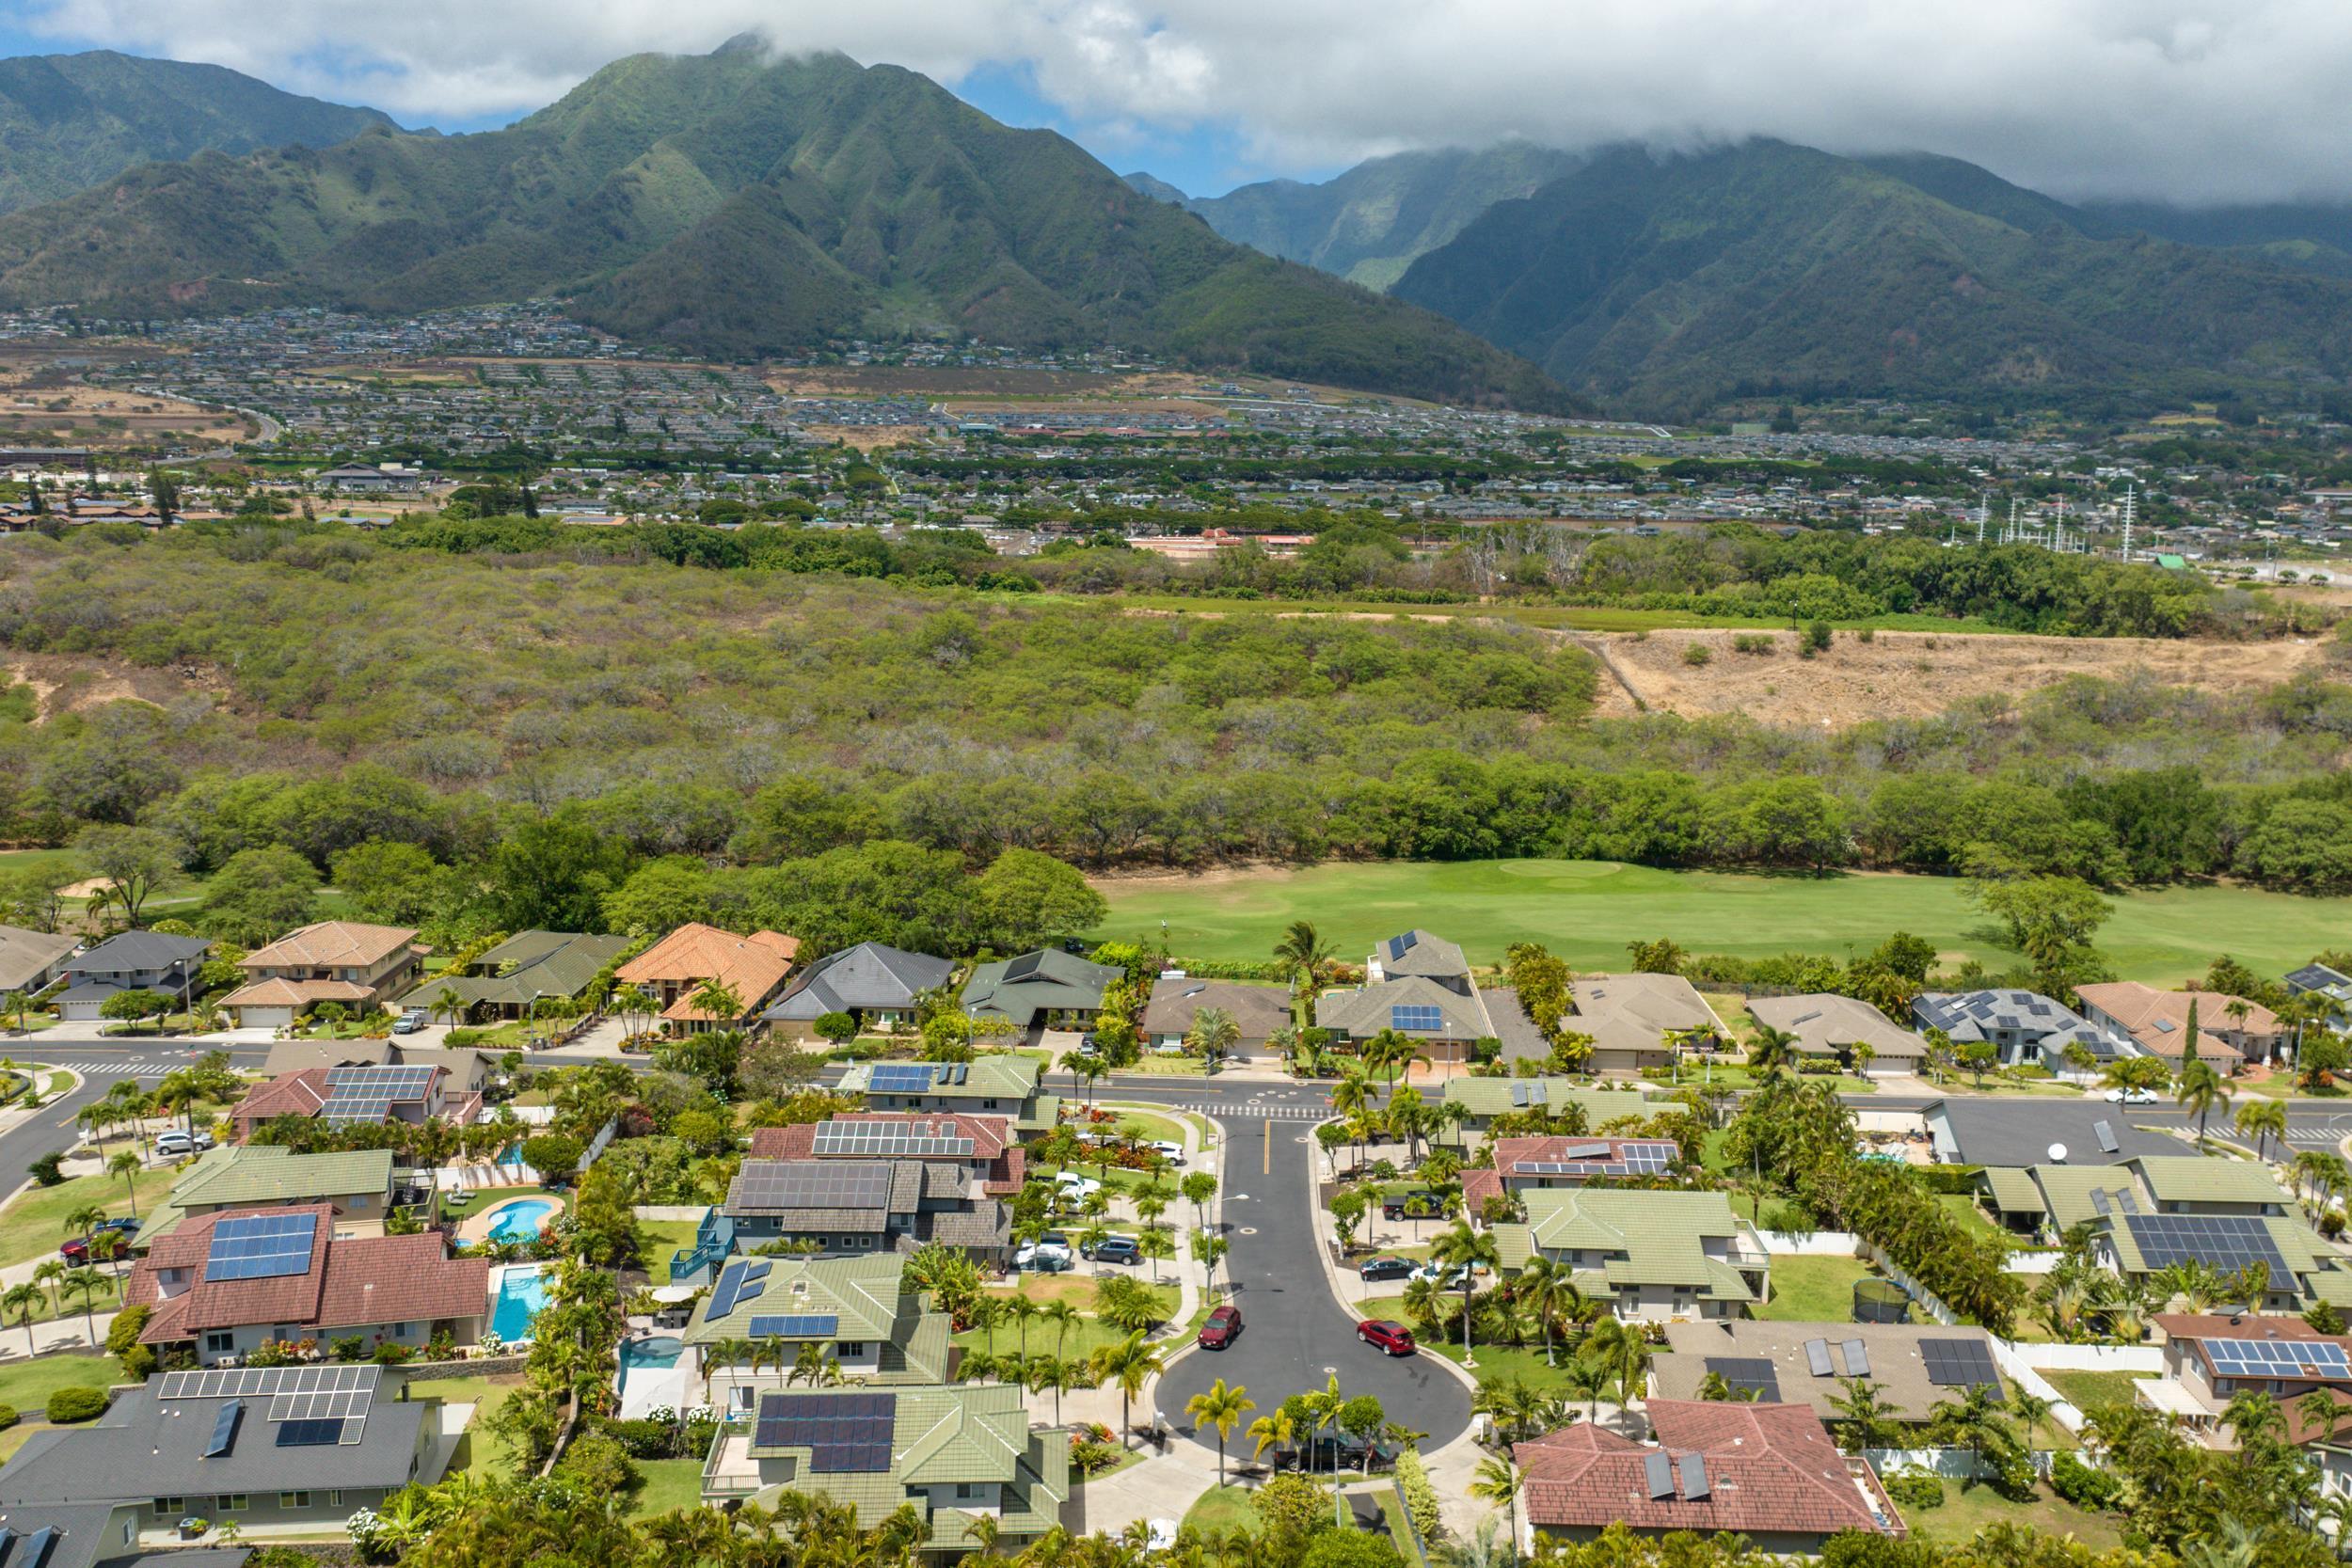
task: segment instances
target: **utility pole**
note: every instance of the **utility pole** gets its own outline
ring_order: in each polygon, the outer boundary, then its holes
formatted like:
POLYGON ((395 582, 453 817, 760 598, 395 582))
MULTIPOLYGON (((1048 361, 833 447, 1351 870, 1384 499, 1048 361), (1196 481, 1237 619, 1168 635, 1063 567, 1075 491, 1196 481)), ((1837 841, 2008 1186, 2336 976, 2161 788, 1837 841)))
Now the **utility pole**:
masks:
POLYGON ((2127 496, 2124 503, 2122 531, 2122 560, 2128 563, 2132 558, 2132 538, 2135 516, 2136 484, 2127 486, 2127 496))

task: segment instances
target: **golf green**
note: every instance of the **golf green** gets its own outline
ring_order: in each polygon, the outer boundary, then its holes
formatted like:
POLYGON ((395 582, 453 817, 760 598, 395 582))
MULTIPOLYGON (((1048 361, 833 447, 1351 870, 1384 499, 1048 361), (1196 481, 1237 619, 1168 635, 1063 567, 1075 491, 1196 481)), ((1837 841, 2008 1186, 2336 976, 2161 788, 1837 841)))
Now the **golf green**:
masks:
MULTIPOLYGON (((1200 876, 1110 878, 1097 881, 1112 911, 1099 937, 1166 941, 1173 956, 1219 960, 1263 960, 1291 921, 1310 920, 1343 958, 1357 959, 1381 939, 1416 926, 1459 942, 1474 964, 1497 964, 1512 942, 1538 941, 1581 970, 1622 967, 1629 942, 1669 937, 1691 952, 1758 957, 1817 951, 1843 959, 1900 929, 1934 942, 1954 964, 1972 955, 1999 970, 2018 959, 1998 927, 1964 900, 1959 879, 1886 874, 1769 876, 1669 871, 1613 863, 1517 860, 1458 863, 1389 863, 1217 871, 1200 876)), ((2327 948, 2352 946, 2352 898, 2315 899, 2226 886, 2196 886, 2121 893, 2096 943, 2122 977, 2167 985, 2199 974, 2225 951, 2263 974, 2279 974, 2327 948)))

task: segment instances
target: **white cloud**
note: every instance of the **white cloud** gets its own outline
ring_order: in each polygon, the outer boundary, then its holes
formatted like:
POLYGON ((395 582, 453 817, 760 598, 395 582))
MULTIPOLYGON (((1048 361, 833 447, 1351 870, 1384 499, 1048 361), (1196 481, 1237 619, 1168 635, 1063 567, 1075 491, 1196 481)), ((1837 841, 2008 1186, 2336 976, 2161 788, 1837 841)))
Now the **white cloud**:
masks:
POLYGON ((2338 0, 1654 0, 1636 7, 1596 0, 410 0, 393 8, 377 0, 30 0, 37 24, 72 36, 235 67, 299 90, 371 102, 415 120, 520 112, 547 102, 612 57, 643 50, 697 51, 750 29, 788 49, 834 48, 953 80, 980 65, 1025 65, 1043 95, 1082 124, 1177 133, 1200 125, 1235 128, 1246 148, 1276 166, 1320 166, 1399 147, 1473 144, 1514 134, 1569 147, 1630 137, 1680 146, 1764 134, 1849 151, 1928 149, 1970 158, 2054 195, 2165 197, 2197 202, 2351 197, 2352 8, 2338 0))

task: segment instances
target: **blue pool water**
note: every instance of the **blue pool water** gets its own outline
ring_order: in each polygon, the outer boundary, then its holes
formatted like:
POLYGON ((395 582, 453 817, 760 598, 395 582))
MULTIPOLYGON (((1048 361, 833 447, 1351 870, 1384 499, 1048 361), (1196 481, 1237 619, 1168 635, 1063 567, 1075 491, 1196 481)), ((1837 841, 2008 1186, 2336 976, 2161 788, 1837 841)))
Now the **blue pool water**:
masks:
POLYGON ((530 1338, 532 1322, 547 1304, 548 1291, 545 1279, 538 1271, 509 1268, 501 1278, 492 1315, 491 1328, 502 1341, 512 1344, 530 1338))
POLYGON ((656 1336, 623 1341, 619 1349, 619 1387, 626 1389, 632 1372, 641 1370, 661 1370, 675 1367, 682 1356, 683 1343, 680 1338, 674 1336, 656 1336))
POLYGON ((537 1239, 548 1218, 557 1207, 552 1201, 544 1199, 526 1199, 512 1203, 498 1211, 487 1236, 494 1242, 530 1242, 537 1239))

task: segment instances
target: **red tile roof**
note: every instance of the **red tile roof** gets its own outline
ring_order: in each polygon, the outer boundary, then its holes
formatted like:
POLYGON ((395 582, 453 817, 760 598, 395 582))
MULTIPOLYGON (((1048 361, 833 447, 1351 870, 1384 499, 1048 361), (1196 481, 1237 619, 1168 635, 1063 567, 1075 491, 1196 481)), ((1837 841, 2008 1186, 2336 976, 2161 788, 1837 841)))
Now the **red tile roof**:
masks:
POLYGON ((1530 1523, 1539 1526, 1598 1528, 1621 1520, 1634 1529, 1824 1536, 1843 1530, 1887 1531, 1809 1405, 1652 1400, 1646 1409, 1658 1438, 1656 1447, 1637 1444, 1582 1422, 1514 1448, 1514 1458, 1525 1473, 1525 1504, 1530 1523), (1644 1462, 1659 1451, 1675 1458, 1675 1496, 1652 1499, 1644 1462), (1699 1501, 1685 1497, 1685 1456, 1701 1457, 1710 1490, 1699 1501))
MULTIPOLYGON (((987 1162, 982 1190, 993 1196, 1019 1192, 1025 1180, 1025 1150, 1011 1139, 1009 1117, 925 1112, 921 1113, 858 1113, 834 1116, 828 1124, 840 1125, 908 1127, 919 1135, 962 1137, 974 1141, 973 1162, 987 1162)), ((818 1124, 803 1124, 755 1129, 748 1156, 754 1159, 803 1159, 815 1157, 814 1143, 818 1124)))
POLYGON ((321 1067, 288 1073, 253 1086, 230 1113, 231 1121, 245 1127, 283 1115, 315 1117, 328 1096, 327 1069, 321 1067))
POLYGON ((326 1203, 267 1208, 266 1213, 309 1212, 319 1216, 309 1265, 304 1274, 262 1279, 207 1282, 202 1273, 217 1221, 255 1210, 228 1210, 189 1218, 155 1243, 135 1271, 126 1289, 126 1301, 155 1309, 140 1338, 148 1344, 191 1339, 208 1330, 268 1323, 313 1333, 389 1323, 480 1316, 486 1311, 489 1261, 485 1257, 449 1259, 438 1233, 332 1240, 333 1210, 326 1203), (178 1295, 162 1298, 161 1273, 178 1269, 190 1270, 191 1281, 178 1295))
POLYGON ((1495 1138, 1489 1152, 1489 1164, 1461 1173, 1465 1211, 1475 1215, 1487 1196, 1505 1196, 1505 1178, 1519 1162, 1571 1163, 1579 1159, 1565 1152, 1570 1146, 1588 1147, 1597 1144, 1609 1145, 1608 1156, 1581 1158, 1619 1159, 1629 1139, 1597 1135, 1541 1134, 1495 1138))

